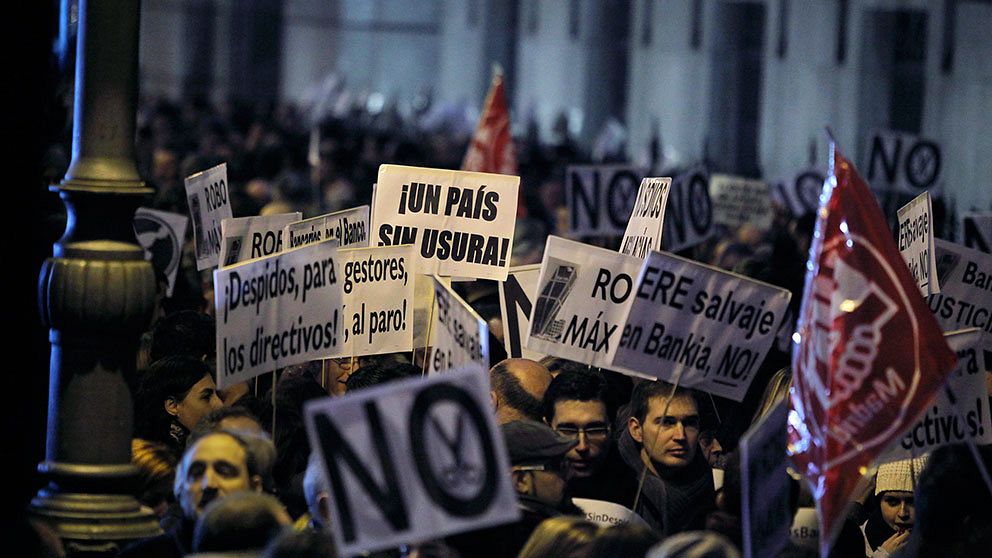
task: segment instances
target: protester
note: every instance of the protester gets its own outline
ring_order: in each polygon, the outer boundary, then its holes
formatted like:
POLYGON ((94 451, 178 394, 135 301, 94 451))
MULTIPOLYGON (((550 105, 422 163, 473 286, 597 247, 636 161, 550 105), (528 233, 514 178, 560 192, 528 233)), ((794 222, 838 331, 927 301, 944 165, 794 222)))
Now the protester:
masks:
POLYGON ((538 558, 577 557, 584 556, 586 551, 600 529, 597 525, 579 517, 562 516, 546 519, 538 525, 519 554, 519 558, 538 558))
POLYGON ((599 534, 589 547, 587 558, 643 558, 646 554, 660 539, 656 532, 641 524, 628 522, 601 530, 599 534))
POLYGON ((512 358, 501 361, 490 369, 490 377, 492 389, 491 395, 498 423, 503 424, 518 420, 541 421, 541 401, 551 381, 551 373, 542 365, 532 360, 520 358, 512 358))
POLYGON ((861 527, 865 542, 865 555, 869 558, 886 558, 905 545, 913 528, 915 517, 914 491, 927 460, 928 455, 917 458, 886 463, 879 466, 875 481, 874 502, 868 504, 868 519, 861 527))
POLYGON ((714 488, 711 470, 699 450, 698 439, 700 424, 699 406, 693 392, 659 381, 639 383, 636 387, 632 397, 628 427, 621 435, 619 442, 620 453, 627 465, 644 478, 642 491, 635 510, 650 526, 666 536, 689 529, 702 527, 706 513, 712 508, 714 500, 714 488))
POLYGON ((546 392, 542 403, 544 419, 558 434, 576 439, 577 444, 565 455, 569 471, 569 489, 573 497, 587 498, 612 502, 631 508, 637 492, 637 482, 634 475, 624 463, 616 449, 612 426, 616 410, 609 405, 608 385, 601 373, 585 370, 564 370, 553 379, 546 392))
POLYGON ((193 550, 198 553, 211 552, 262 551, 281 531, 285 527, 291 524, 291 519, 277 499, 271 495, 248 492, 239 492, 212 502, 203 511, 196 523, 193 539, 193 550))

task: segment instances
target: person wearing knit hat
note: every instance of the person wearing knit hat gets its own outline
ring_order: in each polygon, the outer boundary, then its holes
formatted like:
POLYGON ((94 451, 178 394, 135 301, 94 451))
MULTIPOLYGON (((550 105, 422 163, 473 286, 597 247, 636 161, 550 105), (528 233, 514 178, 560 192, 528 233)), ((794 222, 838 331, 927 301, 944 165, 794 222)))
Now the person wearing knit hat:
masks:
POLYGON ((891 462, 880 465, 876 476, 875 491, 876 503, 870 506, 868 519, 861 527, 865 542, 865 556, 872 558, 886 558, 905 545, 909 538, 915 520, 914 493, 921 472, 925 466, 928 454, 916 458, 891 462))

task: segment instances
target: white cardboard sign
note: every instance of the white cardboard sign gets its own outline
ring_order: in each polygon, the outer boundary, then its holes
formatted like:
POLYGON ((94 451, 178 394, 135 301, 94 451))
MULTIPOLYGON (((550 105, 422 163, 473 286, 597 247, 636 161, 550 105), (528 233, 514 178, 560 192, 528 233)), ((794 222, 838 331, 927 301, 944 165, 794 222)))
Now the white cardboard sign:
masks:
POLYGON ((185 179, 185 189, 193 226, 198 270, 206 269, 217 266, 221 249, 221 224, 224 219, 232 218, 232 214, 228 196, 226 162, 205 171, 191 175, 185 179))
POLYGON ((416 260, 412 244, 406 246, 345 249, 338 252, 343 266, 342 282, 343 296, 343 339, 338 356, 357 356, 409 351, 413 349, 415 276, 414 269, 416 260))
POLYGON ((627 507, 615 503, 601 500, 581 498, 573 498, 572 501, 574 505, 583 511, 587 520, 604 527, 611 527, 631 523, 637 524, 650 529, 644 519, 627 507))
POLYGON ((927 190, 934 196, 940 196, 942 185, 942 159, 940 146, 934 141, 905 133, 893 131, 876 131, 867 143, 868 151, 868 161, 866 181, 876 190, 893 190, 915 196, 927 190))
POLYGON ((709 179, 705 169, 699 166, 675 177, 670 188, 668 201, 665 213, 663 245, 667 251, 676 252, 692 247, 711 237, 715 233, 713 207, 708 188, 709 179))
POLYGON ((914 458, 941 446, 963 442, 969 438, 979 445, 992 444, 992 422, 990 418, 989 399, 986 384, 987 371, 981 361, 980 333, 976 328, 961 332, 953 332, 945 336, 948 344, 958 357, 957 365, 945 382, 946 389, 939 390, 936 400, 928 407, 925 415, 900 438, 878 459, 878 463, 914 458), (948 389, 954 397, 953 401, 949 398, 948 389))
POLYGON ((133 225, 137 241, 144 248, 145 259, 150 261, 168 280, 166 295, 172 297, 179 268, 181 263, 186 231, 189 219, 184 215, 150 209, 142 207, 136 210, 133 225))
POLYGON ((647 173, 643 168, 621 165, 594 166, 593 165, 568 166, 566 173, 565 188, 566 205, 569 211, 570 234, 574 236, 596 235, 601 236, 618 236, 623 234, 637 197, 638 185, 647 173))
POLYGON ((745 558, 775 556, 789 541, 792 516, 789 498, 789 487, 790 479, 786 470, 786 420, 789 406, 782 402, 744 435, 741 441, 741 485, 743 549, 745 558))
POLYGON ((939 280, 936 272, 932 204, 929 192, 925 192, 897 210, 898 230, 897 238, 899 250, 924 296, 940 292, 939 280))
POLYGON ((639 270, 632 296, 623 320, 623 331, 613 363, 618 366, 653 375, 670 382, 702 390, 717 395, 741 401, 775 338, 791 297, 789 291, 664 252, 651 252, 639 270))
POLYGON ((283 250, 283 228, 289 223, 300 220, 303 215, 299 212, 283 214, 223 219, 221 223, 222 241, 219 259, 220 266, 224 267, 245 261, 275 254, 283 250))
POLYGON ((430 345, 432 349, 428 365, 428 374, 439 373, 470 365, 477 366, 489 370, 489 348, 488 327, 485 321, 447 284, 433 276, 434 298, 430 328, 430 345))
POLYGON ((531 350, 572 360, 593 366, 612 369, 626 373, 632 372, 612 366, 612 358, 619 344, 625 310, 631 298, 635 278, 642 259, 554 236, 548 236, 538 284, 534 294, 526 347, 531 350))
POLYGON ((763 231, 770 228, 773 215, 771 201, 771 193, 766 182, 729 175, 715 174, 710 178, 709 191, 713 206, 714 221, 734 228, 748 223, 763 231))
POLYGON ((370 208, 367 204, 357 207, 287 224, 284 233, 289 249, 329 240, 336 240, 341 247, 363 248, 369 246, 370 208))
POLYGON ((397 381, 339 397, 316 400, 306 405, 306 427, 311 446, 320 456, 331 493, 331 525, 339 556, 353 556, 514 521, 519 517, 516 494, 511 485, 505 441, 490 407, 489 381, 487 371, 474 367, 443 374, 397 381))
POLYGON ((511 268, 506 280, 498 283, 503 332, 503 340, 509 358, 525 358, 538 361, 546 355, 529 349, 525 346, 528 333, 533 302, 536 298, 536 291, 541 267, 539 263, 511 268))
POLYGON ((987 254, 992 253, 992 213, 964 213, 961 219, 961 232, 962 244, 967 247, 983 252, 987 254))
POLYGON ((620 248, 620 253, 644 258, 650 250, 660 250, 664 223, 664 215, 672 179, 668 177, 659 178, 644 178, 641 183, 637 195, 636 201, 631 213, 620 248))
POLYGON ((217 367, 217 385, 223 388, 277 368, 338 354, 343 341, 342 290, 342 259, 333 243, 321 243, 220 269, 214 271, 217 367))
POLYGON ((372 216, 373 243, 382 246, 415 244, 418 256, 418 273, 499 280, 505 279, 509 269, 516 215, 519 177, 506 175, 391 165, 380 165, 372 216))
POLYGON ((941 292, 927 297, 928 306, 941 327, 946 332, 972 328, 980 328, 984 334, 979 344, 986 366, 992 366, 992 255, 939 239, 935 239, 937 273, 941 287, 941 292))
POLYGON ((816 212, 819 207, 819 198, 825 179, 825 172, 815 168, 808 168, 790 179, 775 183, 772 190, 772 199, 780 205, 788 209, 793 216, 797 218, 816 212))

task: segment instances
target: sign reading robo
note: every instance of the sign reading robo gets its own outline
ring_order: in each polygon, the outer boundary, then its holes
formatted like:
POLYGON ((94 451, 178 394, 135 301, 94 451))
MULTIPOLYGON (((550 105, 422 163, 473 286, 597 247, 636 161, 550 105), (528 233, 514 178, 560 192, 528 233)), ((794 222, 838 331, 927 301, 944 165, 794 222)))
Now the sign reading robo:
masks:
POLYGON ((863 180, 848 161, 837 154, 828 179, 810 254, 809 273, 800 314, 794 358, 795 381, 788 424, 789 450, 796 468, 807 477, 822 519, 821 555, 825 554, 843 519, 845 510, 863 469, 918 418, 933 399, 956 360, 944 340, 890 234, 883 215, 863 180))

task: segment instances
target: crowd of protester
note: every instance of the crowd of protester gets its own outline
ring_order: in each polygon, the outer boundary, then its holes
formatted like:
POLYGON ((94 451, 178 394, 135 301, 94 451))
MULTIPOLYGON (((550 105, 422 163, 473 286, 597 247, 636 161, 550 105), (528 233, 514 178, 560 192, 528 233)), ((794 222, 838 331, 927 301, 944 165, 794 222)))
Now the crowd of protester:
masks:
MULTIPOLYGON (((480 280, 455 286, 490 326, 492 407, 506 441, 521 519, 512 523, 369 554, 375 556, 637 557, 740 556, 743 541, 739 441, 743 433, 787 395, 790 382, 789 353, 773 346, 742 404, 660 382, 646 381, 550 356, 540 361, 505 357, 496 284, 480 280), (589 520, 572 498, 603 500, 632 509, 641 520, 606 527, 589 520)), ((423 373, 416 354, 403 353, 321 361, 294 366, 221 391, 216 388, 213 307, 209 274, 199 274, 189 245, 173 296, 161 296, 159 313, 143 340, 137 375, 130 380, 135 404, 133 460, 142 472, 139 500, 158 514, 164 533, 121 550, 120 556, 250 555, 278 557, 334 556, 330 489, 303 427, 303 406, 308 400, 347 393, 423 373)), ((228 165, 229 191, 235 217, 301 211, 305 218, 369 202, 378 167, 382 162, 458 169, 468 140, 463 127, 418 115, 403 117, 388 109, 374 114, 361 108, 320 120, 285 106, 265 109, 148 100, 139 111, 138 166, 155 191, 149 207, 187 214, 183 177, 225 161, 228 165)), ((899 462, 879 468, 875 481, 866 483, 834 545, 833 556, 975 556, 992 547, 992 500, 966 447, 951 446, 934 451, 927 462, 899 462)), ((684 255, 792 290, 794 308, 801 300, 805 258, 813 223, 811 216, 797 218, 782 209, 769 231, 725 230, 684 255)), ((547 234, 562 234, 564 166, 591 161, 561 128, 554 145, 541 144, 532 130, 517 141, 523 203, 514 244, 513 265, 539 262, 547 234)), ((815 505, 807 488, 793 480, 792 504, 797 508, 815 505)), ((817 556, 817 546, 794 541, 779 556, 817 556)), ((613 248, 620 239, 587 239, 613 248)), ((979 448, 986 465, 992 463, 990 448, 979 448)), ((655 160, 657 175, 674 172, 655 160)))

